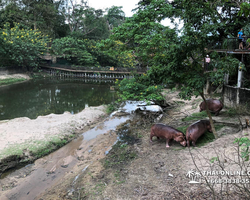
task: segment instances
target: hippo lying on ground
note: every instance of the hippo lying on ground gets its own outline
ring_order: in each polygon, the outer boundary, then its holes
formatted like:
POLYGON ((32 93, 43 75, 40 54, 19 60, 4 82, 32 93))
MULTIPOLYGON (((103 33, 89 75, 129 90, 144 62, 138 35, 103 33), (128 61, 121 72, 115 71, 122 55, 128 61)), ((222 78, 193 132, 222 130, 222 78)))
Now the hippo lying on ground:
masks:
POLYGON ((158 139, 161 138, 166 138, 166 147, 169 147, 169 144, 170 140, 174 140, 178 142, 183 146, 186 146, 186 142, 184 133, 172 127, 162 124, 154 124, 151 128, 150 138, 150 142, 152 142, 152 137, 156 136, 158 139))
POLYGON ((187 128, 186 133, 187 146, 190 147, 190 142, 192 141, 193 146, 195 146, 195 144, 198 138, 208 130, 210 132, 212 132, 210 122, 209 120, 200 120, 192 124, 187 128))
MULTIPOLYGON (((207 99, 206 101, 208 105, 208 109, 212 112, 215 113, 216 117, 222 109, 223 107, 223 105, 221 101, 216 99, 207 99)), ((204 110, 206 110, 205 101, 203 101, 200 105, 200 112, 204 110)))

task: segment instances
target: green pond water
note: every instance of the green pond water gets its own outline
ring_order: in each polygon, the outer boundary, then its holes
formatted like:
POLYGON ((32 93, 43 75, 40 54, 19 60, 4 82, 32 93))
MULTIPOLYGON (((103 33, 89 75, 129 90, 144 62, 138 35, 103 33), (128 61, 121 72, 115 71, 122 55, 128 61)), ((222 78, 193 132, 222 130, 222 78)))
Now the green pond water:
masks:
POLYGON ((110 81, 102 82, 96 80, 65 80, 55 79, 57 78, 50 79, 36 79, 25 82, 8 86, 0 87, 0 120, 12 119, 19 117, 27 117, 33 119, 37 118, 38 116, 50 114, 50 113, 61 114, 67 111, 73 114, 82 111, 85 107, 102 105, 111 103, 114 99, 115 94, 112 87, 114 83, 110 81))

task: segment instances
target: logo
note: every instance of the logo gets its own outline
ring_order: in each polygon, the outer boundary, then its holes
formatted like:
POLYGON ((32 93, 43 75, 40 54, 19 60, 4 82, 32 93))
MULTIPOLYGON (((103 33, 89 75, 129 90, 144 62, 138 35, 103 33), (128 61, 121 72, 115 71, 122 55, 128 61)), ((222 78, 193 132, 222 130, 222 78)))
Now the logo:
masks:
POLYGON ((187 176, 190 180, 189 183, 194 184, 201 183, 202 176, 199 172, 195 171, 192 169, 193 170, 189 170, 186 175, 186 178, 187 176))

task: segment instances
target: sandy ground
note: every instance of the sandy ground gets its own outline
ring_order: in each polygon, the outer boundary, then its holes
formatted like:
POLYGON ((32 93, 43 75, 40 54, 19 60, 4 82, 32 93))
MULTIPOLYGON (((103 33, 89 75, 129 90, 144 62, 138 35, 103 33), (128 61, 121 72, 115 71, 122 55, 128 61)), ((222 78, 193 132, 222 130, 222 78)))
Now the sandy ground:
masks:
MULTIPOLYGON (((46 170, 53 171, 42 178, 45 184, 48 178, 55 179, 59 177, 50 187, 33 196, 29 196, 32 189, 26 189, 29 187, 21 187, 22 183, 36 178, 35 174, 46 164, 52 162, 49 157, 39 159, 35 165, 23 172, 18 172, 12 176, 2 181, 1 186, 3 191, 0 197, 11 200, 18 199, 18 195, 22 193, 22 199, 41 199, 46 200, 77 199, 103 199, 107 200, 120 199, 142 200, 161 199, 218 199, 222 197, 225 199, 249 199, 250 194, 244 191, 238 194, 239 189, 235 188, 233 184, 211 184, 208 186, 203 179, 197 184, 190 184, 191 178, 187 175, 189 171, 197 172, 195 176, 198 181, 198 172, 207 171, 225 170, 230 171, 250 171, 249 164, 243 162, 239 155, 238 145, 234 143, 234 139, 244 136, 249 138, 249 133, 248 129, 240 131, 238 127, 239 121, 237 117, 228 117, 224 108, 218 117, 213 117, 216 123, 225 123, 224 127, 218 131, 219 139, 200 147, 190 148, 190 149, 182 147, 177 143, 173 142, 170 148, 166 148, 164 140, 154 140, 152 145, 149 141, 150 126, 154 123, 145 119, 135 120, 126 123, 126 127, 131 130, 131 133, 138 136, 135 142, 131 145, 123 144, 117 149, 111 149, 117 139, 117 135, 119 128, 114 132, 110 132, 99 136, 94 140, 89 140, 88 145, 84 145, 77 148, 77 158, 73 166, 67 168, 69 171, 62 175, 57 174, 57 170, 63 172, 51 164, 46 170), (117 150, 128 156, 127 160, 120 160, 117 156, 117 150), (128 159, 134 151, 137 155, 135 159, 128 159), (103 167, 108 160, 112 167, 103 167), (104 151, 111 148, 106 157, 104 151), (226 193, 215 193, 222 191, 226 193), (237 126, 230 126, 233 124, 237 126), (247 193, 247 195, 241 195, 247 193)), ((172 92, 166 91, 165 95, 167 101, 171 106, 164 115, 161 122, 176 127, 186 126, 193 122, 186 122, 181 120, 194 112, 198 112, 198 106, 202 99, 192 98, 191 102, 178 99, 178 92, 172 92)), ((80 116, 74 118, 70 117, 66 114, 62 124, 48 117, 61 117, 52 115, 46 117, 45 124, 50 120, 52 124, 49 123, 44 126, 44 132, 51 130, 59 133, 62 127, 67 128, 71 128, 66 124, 72 124, 72 120, 76 122, 75 126, 79 126, 87 122, 87 118, 81 119, 81 123, 76 123, 80 116), (56 126, 51 126, 54 122, 56 126), (70 118, 67 122, 66 118, 70 118)), ((94 113, 99 112, 98 109, 89 113, 90 117, 94 117, 94 113)), ((242 123, 245 118, 250 118, 249 116, 241 116, 242 123)), ((218 176, 209 176, 210 179, 221 178, 218 176)), ((40 116, 37 120, 44 120, 40 116)), ((230 176, 231 180, 237 176, 230 176)), ((248 175, 244 177, 250 179, 248 175)), ((16 120, 16 124, 20 120, 16 120)), ((32 129, 30 133, 32 136, 32 129)))
MULTIPOLYGON (((97 107, 89 107, 80 112, 76 114, 72 114, 68 112, 58 115, 59 114, 52 114, 45 116, 40 116, 35 119, 30 119, 26 117, 18 118, 10 120, 4 120, 0 121, 0 161, 11 155, 21 154, 19 152, 25 152, 25 157, 29 156, 29 151, 34 151, 42 148, 50 142, 56 140, 63 139, 74 138, 76 133, 81 130, 85 128, 90 128, 92 124, 100 120, 105 114, 105 106, 101 106, 97 107)), ((0 75, 0 79, 11 78, 22 78, 29 79, 30 77, 26 74, 18 74, 10 75, 6 74, 4 75, 0 75)))
POLYGON ((84 127, 89 125, 100 117, 105 115, 105 106, 100 106, 98 107, 89 107, 78 113, 73 115, 67 111, 63 114, 52 114, 45 116, 40 116, 35 119, 31 119, 24 117, 10 120, 0 121, 0 158, 8 157, 8 152, 6 152, 6 149, 12 148, 11 152, 15 151, 17 147, 23 148, 19 150, 27 149, 28 150, 38 143, 38 141, 42 141, 46 143, 46 140, 52 140, 58 137, 62 138, 65 136, 74 134, 76 130, 80 130, 84 127))
POLYGON ((31 78, 26 74, 19 73, 17 74, 9 74, 6 72, 7 73, 2 72, 0 75, 0 79, 15 78, 24 78, 28 80, 31 78))

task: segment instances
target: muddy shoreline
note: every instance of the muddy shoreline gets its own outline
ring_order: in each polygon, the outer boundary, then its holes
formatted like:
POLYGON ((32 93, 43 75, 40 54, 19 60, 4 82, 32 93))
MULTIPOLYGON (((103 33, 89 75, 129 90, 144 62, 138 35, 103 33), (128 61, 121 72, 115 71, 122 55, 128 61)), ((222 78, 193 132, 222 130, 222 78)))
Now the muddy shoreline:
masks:
POLYGON ((62 146, 68 143, 79 136, 83 132, 92 128, 96 124, 104 119, 107 115, 105 106, 101 106, 97 107, 90 107, 85 109, 81 112, 73 115, 67 112, 60 115, 51 114, 46 116, 39 117, 36 119, 32 120, 28 118, 18 118, 10 120, 0 121, 0 133, 1 137, 0 142, 0 173, 2 173, 8 169, 17 166, 20 162, 21 164, 30 163, 39 158, 58 149, 62 146))
MULTIPOLYGON (((34 162, 38 158, 46 155, 58 149, 79 136, 83 132, 90 129, 107 116, 106 111, 106 106, 100 106, 98 107, 91 107, 85 109, 79 113, 72 115, 70 112, 66 112, 60 115, 52 114, 45 116, 40 116, 35 119, 30 119, 26 117, 17 118, 9 120, 4 120, 0 121, 0 175, 10 168, 16 167, 20 164, 23 165, 34 162)), ((19 79, 21 78, 27 80, 31 79, 28 74, 1 74, 0 79, 19 79)))
MULTIPOLYGON (((152 199, 212 199, 214 193, 204 184, 189 184, 190 179, 186 175, 188 171, 195 168, 191 155, 193 155, 196 163, 202 170, 215 169, 216 163, 210 163, 210 160, 220 153, 222 160, 227 156, 234 155, 235 144, 233 143, 235 138, 243 136, 247 136, 246 130, 240 131, 237 116, 228 116, 226 107, 218 117, 212 117, 220 126, 223 122, 227 122, 227 124, 218 129, 219 139, 210 142, 200 147, 190 149, 192 154, 190 154, 189 149, 182 147, 177 142, 172 142, 170 148, 166 149, 164 140, 154 140, 152 145, 149 142, 150 127, 154 122, 145 118, 129 121, 125 125, 127 135, 135 138, 134 143, 124 142, 115 144, 107 155, 101 159, 91 159, 92 163, 88 161, 90 155, 93 157, 99 154, 97 149, 92 151, 88 156, 83 159, 84 164, 73 168, 72 173, 64 177, 62 181, 55 185, 49 190, 40 195, 35 199, 105 199, 109 200, 118 199, 133 199, 131 200, 143 199, 147 200, 152 199)), ((193 98, 191 101, 183 101, 178 98, 177 92, 166 91, 165 95, 167 100, 171 106, 164 114, 161 123, 172 125, 174 127, 181 127, 186 126, 194 122, 196 118, 189 121, 183 120, 193 114, 198 112, 198 106, 201 100, 193 98)), ((229 193, 233 199, 247 199, 242 196, 235 193, 229 193)), ((225 167, 232 167, 231 163, 228 161, 225 167)), ((125 130, 117 128, 116 134, 125 130)), ((246 117, 250 116, 242 116, 242 120, 246 117)))

